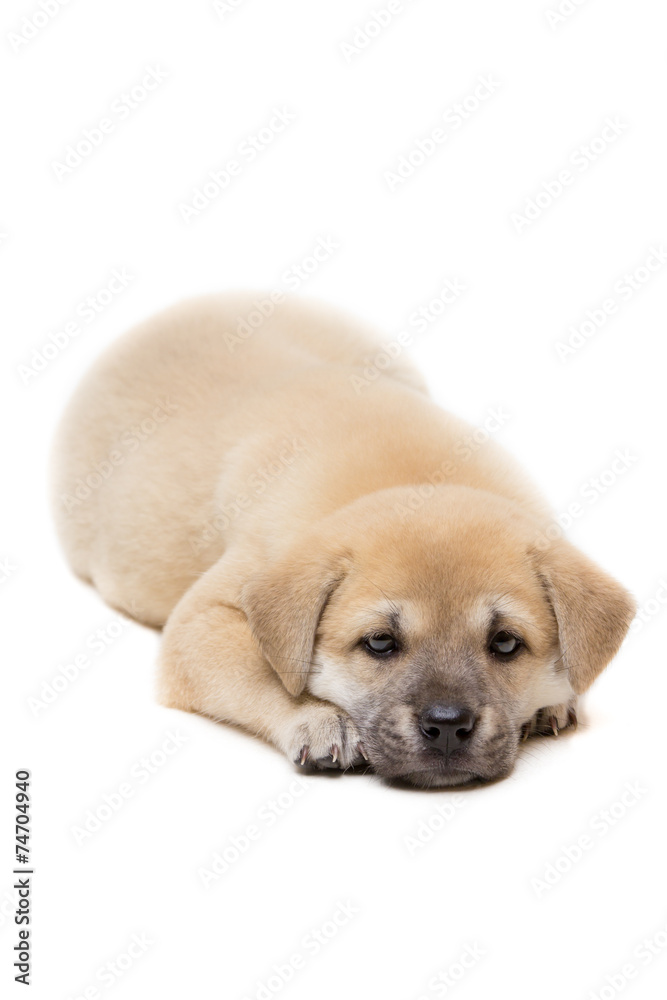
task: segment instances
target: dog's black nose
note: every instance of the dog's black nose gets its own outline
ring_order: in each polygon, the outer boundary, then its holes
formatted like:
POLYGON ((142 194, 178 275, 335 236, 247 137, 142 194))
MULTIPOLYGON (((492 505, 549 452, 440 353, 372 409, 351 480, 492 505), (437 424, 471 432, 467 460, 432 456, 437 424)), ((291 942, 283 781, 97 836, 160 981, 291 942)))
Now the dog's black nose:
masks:
POLYGON ((426 740, 431 745, 447 753, 462 745, 471 735, 475 725, 475 716, 471 710, 460 706, 441 703, 435 703, 425 709, 419 717, 419 729, 426 740))

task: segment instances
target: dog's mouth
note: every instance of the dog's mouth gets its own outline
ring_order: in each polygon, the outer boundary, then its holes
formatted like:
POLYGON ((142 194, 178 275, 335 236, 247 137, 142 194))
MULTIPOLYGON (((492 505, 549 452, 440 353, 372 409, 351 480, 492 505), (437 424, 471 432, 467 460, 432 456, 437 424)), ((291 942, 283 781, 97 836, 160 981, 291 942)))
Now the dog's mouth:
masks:
POLYGON ((437 767, 407 767, 403 770, 386 772, 380 769, 376 772, 391 784, 402 786, 414 786, 422 788, 469 788, 483 786, 503 779, 508 776, 512 769, 512 765, 490 769, 474 767, 467 768, 448 765, 437 767))
POLYGON ((483 777, 475 772, 461 769, 450 768, 445 771, 428 768, 424 769, 403 772, 393 775, 384 776, 389 783, 398 786, 414 786, 422 788, 432 788, 447 787, 452 788, 471 787, 485 783, 493 779, 483 777))
POLYGON ((430 762, 424 766, 424 762, 411 762, 402 767, 375 766, 374 769, 378 775, 391 783, 413 785, 426 788, 439 787, 456 787, 478 785, 496 780, 505 775, 497 772, 488 773, 472 765, 455 764, 443 760, 442 762, 430 762))
POLYGON ((393 784, 410 785, 426 788, 472 786, 494 782, 507 776, 514 766, 518 741, 508 736, 482 742, 472 747, 462 747, 447 753, 426 747, 415 748, 407 742, 379 745, 378 741, 368 740, 365 744, 369 752, 370 764, 377 775, 393 784))

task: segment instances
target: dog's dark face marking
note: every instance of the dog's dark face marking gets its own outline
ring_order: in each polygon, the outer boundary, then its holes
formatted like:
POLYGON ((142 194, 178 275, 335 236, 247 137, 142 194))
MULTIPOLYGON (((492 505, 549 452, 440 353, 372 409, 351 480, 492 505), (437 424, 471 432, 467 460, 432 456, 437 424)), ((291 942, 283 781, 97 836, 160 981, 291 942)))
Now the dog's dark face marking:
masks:
POLYGON ((394 564, 394 572, 382 571, 382 584, 376 584, 378 567, 354 567, 330 599, 320 622, 308 690, 347 709, 360 730, 369 759, 378 774, 426 786, 458 784, 499 778, 509 773, 516 758, 522 726, 541 706, 566 701, 573 695, 566 669, 560 661, 556 620, 538 576, 518 552, 512 560, 498 559, 497 543, 485 565, 474 564, 460 535, 457 543, 444 547, 440 560, 419 561, 421 573, 417 583, 394 564))

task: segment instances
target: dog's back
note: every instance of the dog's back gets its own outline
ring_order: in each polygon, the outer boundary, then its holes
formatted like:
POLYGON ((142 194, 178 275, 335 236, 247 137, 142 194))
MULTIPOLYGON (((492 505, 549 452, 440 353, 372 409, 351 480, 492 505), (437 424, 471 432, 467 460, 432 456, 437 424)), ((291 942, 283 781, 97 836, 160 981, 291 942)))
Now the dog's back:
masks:
MULTIPOLYGON (((267 401, 284 387, 293 410, 298 411, 300 385, 310 386, 306 396, 324 392, 332 370, 345 370, 344 386, 357 370, 360 377, 380 348, 377 338, 361 324, 333 312, 287 299, 275 304, 269 296, 216 296, 180 304, 137 326, 109 348, 85 377, 66 410, 56 438, 53 466, 54 509, 59 535, 74 572, 96 585, 108 602, 151 624, 160 624, 188 587, 220 556, 224 543, 221 531, 206 531, 219 520, 219 489, 224 460, 244 437, 274 433, 285 414, 266 413, 267 401)), ((426 391, 421 377, 403 356, 392 360, 387 374, 413 388, 426 391)))

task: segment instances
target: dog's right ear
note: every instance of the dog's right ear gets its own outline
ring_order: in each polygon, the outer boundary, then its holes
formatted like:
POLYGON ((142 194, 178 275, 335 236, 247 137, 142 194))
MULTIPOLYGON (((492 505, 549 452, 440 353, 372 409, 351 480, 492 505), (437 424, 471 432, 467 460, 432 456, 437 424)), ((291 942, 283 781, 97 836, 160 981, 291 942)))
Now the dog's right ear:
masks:
POLYGON ((288 692, 297 698, 303 692, 311 665, 316 632, 320 619, 329 599, 347 572, 350 557, 330 549, 319 549, 310 540, 290 550, 242 589, 240 606, 247 618, 251 631, 263 654, 279 676, 288 692))

